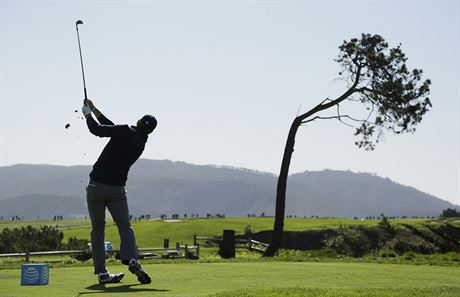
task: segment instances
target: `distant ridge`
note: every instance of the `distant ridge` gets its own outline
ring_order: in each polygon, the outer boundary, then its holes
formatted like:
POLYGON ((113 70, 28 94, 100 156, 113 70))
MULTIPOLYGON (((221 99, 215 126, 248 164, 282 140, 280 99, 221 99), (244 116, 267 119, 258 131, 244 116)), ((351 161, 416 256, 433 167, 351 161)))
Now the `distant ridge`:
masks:
MULTIPOLYGON (((150 214, 155 217, 165 214, 198 214, 204 217, 207 213, 231 216, 244 216, 251 214, 274 215, 275 192, 277 177, 272 174, 253 170, 213 165, 194 165, 183 162, 141 159, 132 167, 127 186, 130 209, 133 215, 150 214)), ((367 173, 355 173, 348 171, 325 170, 323 171, 308 171, 291 175, 289 179, 286 211, 286 215, 308 216, 363 217, 384 214, 390 216, 438 216, 443 209, 459 207, 411 187, 401 185, 387 178, 383 178, 367 173)), ((27 218, 50 218, 57 214, 67 217, 86 217, 85 191, 91 166, 65 166, 20 164, 11 166, 0 167, 0 216, 7 218, 16 215, 27 218)))

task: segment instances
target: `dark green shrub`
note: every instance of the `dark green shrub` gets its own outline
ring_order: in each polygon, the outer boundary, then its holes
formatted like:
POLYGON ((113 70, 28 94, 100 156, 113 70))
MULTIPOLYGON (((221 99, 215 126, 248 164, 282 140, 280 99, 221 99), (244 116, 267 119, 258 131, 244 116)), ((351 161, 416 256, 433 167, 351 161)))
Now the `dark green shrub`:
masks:
POLYGON ((380 256, 383 258, 395 258, 396 256, 396 254, 392 251, 384 250, 386 251, 380 251, 380 256))
POLYGON ((381 219, 378 224, 378 227, 383 230, 386 234, 386 239, 385 241, 392 238, 396 236, 397 232, 396 228, 391 224, 388 218, 383 214, 381 214, 381 219))
POLYGON ((68 239, 67 248, 69 250, 84 250, 89 249, 88 246, 89 241, 85 239, 79 239, 75 237, 71 237, 68 239))
POLYGON ((29 225, 25 227, 9 229, 7 228, 3 229, 0 235, 0 253, 10 253, 30 251, 45 251, 56 250, 62 248, 63 233, 54 227, 46 226, 41 226, 39 230, 29 225))
POLYGON ((372 250, 372 243, 362 227, 353 227, 340 225, 336 232, 331 234, 327 235, 324 241, 326 247, 333 249, 340 255, 356 257, 360 257, 372 250))
POLYGON ((83 250, 86 252, 82 253, 73 255, 71 257, 79 261, 85 261, 91 258, 91 253, 88 246, 89 241, 85 239, 79 239, 75 237, 70 237, 67 244, 67 249, 70 250, 83 250))
POLYGON ((438 252, 438 248, 433 244, 418 236, 412 234, 408 235, 402 233, 397 235, 392 239, 388 241, 385 245, 386 249, 392 250, 398 254, 401 255, 405 253, 412 252, 423 254, 432 254, 438 252))
POLYGON ((460 212, 453 208, 448 208, 444 210, 443 210, 441 215, 440 216, 441 219, 452 218, 456 218, 456 217, 460 218, 460 212))

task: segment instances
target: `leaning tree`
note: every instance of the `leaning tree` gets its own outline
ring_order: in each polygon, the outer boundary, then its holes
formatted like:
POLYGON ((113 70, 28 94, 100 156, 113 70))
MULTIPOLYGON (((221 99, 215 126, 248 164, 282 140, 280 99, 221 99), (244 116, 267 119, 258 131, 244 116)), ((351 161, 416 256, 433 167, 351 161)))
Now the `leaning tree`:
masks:
POLYGON ((290 128, 285 146, 277 187, 275 220, 271 244, 265 252, 263 256, 274 256, 280 247, 283 234, 287 181, 291 159, 294 149, 296 134, 300 126, 316 120, 325 119, 335 119, 347 125, 353 123, 356 128, 355 134, 361 138, 354 143, 359 147, 368 150, 373 150, 386 131, 398 134, 414 132, 417 124, 421 122, 423 116, 432 105, 428 97, 431 81, 422 79, 422 70, 418 69, 409 70, 406 64, 407 58, 401 50, 401 44, 393 48, 389 48, 388 43, 379 35, 362 34, 360 39, 354 38, 349 41, 345 41, 339 47, 339 54, 336 60, 341 68, 339 74, 348 84, 347 90, 340 96, 334 99, 327 98, 307 112, 297 116, 293 121, 290 128), (360 116, 342 113, 341 106, 345 104, 356 104, 363 108, 365 112, 360 116), (332 115, 323 115, 319 113, 326 110, 333 111, 332 115))

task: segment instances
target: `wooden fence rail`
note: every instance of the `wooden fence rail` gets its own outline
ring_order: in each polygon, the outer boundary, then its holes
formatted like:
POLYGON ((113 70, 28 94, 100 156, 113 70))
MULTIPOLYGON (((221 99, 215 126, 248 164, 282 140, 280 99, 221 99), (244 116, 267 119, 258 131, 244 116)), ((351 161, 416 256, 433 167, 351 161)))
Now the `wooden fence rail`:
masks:
MULTIPOLYGON (((198 258, 200 251, 200 245, 184 245, 176 244, 176 248, 138 248, 138 252, 162 252, 167 256, 163 258, 198 258), (184 255, 180 254, 181 251, 183 251, 184 255)), ((64 251, 51 251, 31 252, 9 253, 4 254, 0 254, 0 258, 11 257, 25 257, 25 261, 29 263, 29 258, 32 256, 44 256, 67 255, 75 255, 89 253, 91 252, 88 250, 66 250, 64 251)), ((112 255, 121 251, 118 249, 111 249, 105 252, 112 255)))
MULTIPOLYGON (((251 239, 247 239, 235 238, 234 240, 236 249, 237 248, 245 248, 252 251, 257 251, 263 253, 265 250, 269 245, 269 244, 258 241, 251 239)), ((220 245, 223 241, 223 239, 219 237, 206 237, 194 235, 194 245, 198 244, 198 241, 205 241, 204 245, 209 247, 210 246, 220 246, 220 245)))

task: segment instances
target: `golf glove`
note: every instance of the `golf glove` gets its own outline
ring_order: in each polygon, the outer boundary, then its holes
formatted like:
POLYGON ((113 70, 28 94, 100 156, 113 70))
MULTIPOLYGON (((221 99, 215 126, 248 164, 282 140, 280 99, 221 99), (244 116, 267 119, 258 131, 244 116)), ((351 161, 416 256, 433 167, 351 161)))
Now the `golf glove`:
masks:
POLYGON ((91 108, 86 105, 83 105, 82 110, 83 113, 85 117, 90 116, 92 111, 91 112, 91 108))

